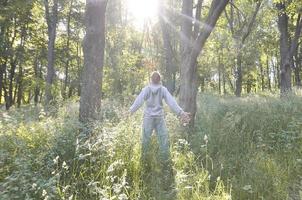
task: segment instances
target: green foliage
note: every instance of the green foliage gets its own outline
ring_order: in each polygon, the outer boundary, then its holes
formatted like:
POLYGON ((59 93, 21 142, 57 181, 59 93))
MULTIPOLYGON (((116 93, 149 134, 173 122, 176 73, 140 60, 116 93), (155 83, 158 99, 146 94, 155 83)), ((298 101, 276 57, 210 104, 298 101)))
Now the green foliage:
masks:
POLYGON ((240 99, 229 97, 221 98, 210 95, 200 95, 199 100, 199 109, 196 127, 196 133, 189 136, 187 141, 180 128, 176 123, 176 117, 170 114, 166 115, 171 139, 171 148, 173 164, 174 189, 167 193, 163 189, 162 173, 158 159, 158 147, 155 136, 152 140, 151 167, 147 172, 152 178, 146 183, 142 177, 143 168, 140 162, 140 145, 141 113, 129 118, 123 115, 126 108, 120 107, 118 102, 104 101, 102 115, 104 120, 95 124, 91 135, 88 140, 85 135, 81 135, 79 131, 84 128, 78 122, 78 104, 68 101, 58 108, 56 116, 46 116, 42 108, 30 106, 1 113, 0 168, 0 199, 98 199, 102 198, 113 199, 183 199, 286 199, 292 192, 289 188, 293 187, 299 179, 302 169, 302 138, 301 134, 302 124, 302 112, 301 97, 293 97, 282 100, 273 96, 250 96, 240 99))
MULTIPOLYGON (((275 97, 246 97, 242 99, 228 98, 220 98, 207 95, 203 95, 200 99, 200 107, 199 116, 197 124, 199 132, 196 137, 201 139, 205 133, 209 138, 209 152, 214 164, 213 176, 221 176, 223 180, 232 182, 233 194, 234 199, 286 199, 289 193, 289 189, 301 174, 302 165, 300 159, 302 155, 302 130, 301 121, 302 113, 301 97, 291 97, 287 99, 281 100, 275 97), (222 171, 218 166, 223 166, 222 171)), ((194 148, 198 148, 196 144, 194 148)))
POLYGON ((209 174, 206 168, 198 163, 198 156, 191 151, 186 140, 180 138, 179 127, 175 125, 176 117, 169 114, 167 120, 171 135, 174 178, 175 178, 174 189, 169 192, 164 191, 162 178, 165 174, 161 171, 157 155, 158 147, 154 136, 152 140, 152 168, 146 172, 153 177, 148 181, 144 181, 142 177, 143 168, 140 162, 140 148, 141 114, 128 118, 123 115, 126 109, 116 106, 117 103, 103 101, 103 122, 96 123, 89 138, 78 131, 84 129, 78 122, 78 104, 69 101, 58 107, 56 116, 47 116, 42 108, 29 106, 18 110, 12 109, 8 112, 1 113, 0 172, 0 199, 127 199, 201 199, 230 199, 230 195, 226 190, 222 180, 218 180, 215 188, 211 190, 209 182, 209 174))

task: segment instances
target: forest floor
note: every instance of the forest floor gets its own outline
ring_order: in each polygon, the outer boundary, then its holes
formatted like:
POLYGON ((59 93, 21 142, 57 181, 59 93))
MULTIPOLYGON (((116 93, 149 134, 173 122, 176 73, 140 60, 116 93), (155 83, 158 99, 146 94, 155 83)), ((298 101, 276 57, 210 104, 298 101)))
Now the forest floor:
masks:
POLYGON ((274 96, 250 96, 239 99, 232 97, 221 97, 205 94, 199 96, 197 117, 195 130, 189 134, 185 134, 176 117, 167 110, 166 120, 171 140, 171 150, 173 173, 173 187, 168 190, 163 190, 163 175, 158 159, 158 148, 156 137, 152 137, 151 168, 147 172, 150 179, 144 180, 142 176, 143 168, 140 161, 141 112, 126 119, 123 114, 129 108, 116 101, 104 100, 102 114, 103 122, 94 123, 92 134, 88 137, 79 133, 83 128, 78 121, 78 105, 77 101, 62 102, 52 109, 50 115, 46 114, 40 106, 25 106, 20 109, 13 108, 8 112, 0 111, 0 199, 137 199, 177 199, 181 200, 198 199, 298 199, 302 190, 300 182, 302 173, 302 97, 296 96, 282 100, 274 96))

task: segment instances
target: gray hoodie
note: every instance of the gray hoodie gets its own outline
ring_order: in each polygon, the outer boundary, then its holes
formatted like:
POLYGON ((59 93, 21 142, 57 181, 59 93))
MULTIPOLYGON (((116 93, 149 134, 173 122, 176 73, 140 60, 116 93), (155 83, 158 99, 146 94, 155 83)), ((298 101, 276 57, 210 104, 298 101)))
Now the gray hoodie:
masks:
POLYGON ((162 99, 164 99, 167 104, 170 108, 175 114, 180 115, 183 111, 169 92, 166 87, 163 86, 159 84, 158 85, 152 84, 150 84, 142 89, 142 90, 138 96, 135 100, 133 104, 130 108, 130 112, 133 113, 137 111, 142 105, 146 101, 144 113, 144 117, 160 117, 164 116, 163 105, 162 99))

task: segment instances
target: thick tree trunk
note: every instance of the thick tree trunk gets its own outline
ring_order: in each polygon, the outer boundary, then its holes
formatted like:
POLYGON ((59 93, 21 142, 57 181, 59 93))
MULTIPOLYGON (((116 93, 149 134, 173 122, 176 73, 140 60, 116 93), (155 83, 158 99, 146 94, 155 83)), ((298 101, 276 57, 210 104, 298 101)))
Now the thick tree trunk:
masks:
POLYGON ((44 0, 45 4, 45 13, 48 29, 48 43, 47 62, 48 60, 47 69, 46 81, 45 92, 45 104, 47 105, 53 100, 52 89, 53 82, 55 75, 54 62, 55 64, 55 50, 56 30, 57 20, 58 4, 58 0, 53 0, 53 4, 52 11, 50 14, 49 8, 49 4, 48 0, 44 0))
POLYGON ((302 21, 301 14, 298 15, 296 26, 295 34, 293 38, 290 38, 288 31, 288 22, 289 18, 286 12, 286 8, 285 3, 276 3, 276 5, 279 12, 278 15, 278 26, 280 34, 280 54, 281 58, 280 71, 280 93, 281 97, 285 96, 289 93, 291 92, 292 88, 292 81, 291 81, 293 57, 294 54, 297 49, 298 43, 302 28, 302 21))
POLYGON ((201 29, 200 33, 194 42, 192 39, 192 28, 193 0, 183 0, 182 14, 187 16, 183 18, 182 27, 182 34, 185 38, 182 38, 182 60, 180 72, 180 97, 179 102, 181 107, 186 111, 191 113, 192 117, 191 126, 194 125, 194 121, 197 107, 196 102, 196 98, 198 89, 197 80, 197 59, 203 48, 214 27, 222 12, 226 6, 229 1, 227 0, 213 0, 208 14, 204 24, 201 29))
POLYGON ((289 44, 288 23, 288 17, 286 13, 280 11, 286 9, 284 5, 280 3, 278 7, 279 8, 280 12, 278 16, 278 25, 280 33, 280 53, 281 57, 280 70, 280 83, 281 95, 284 95, 290 91, 291 91, 291 72, 290 59, 288 55, 289 48, 289 44))
POLYGON ((86 34, 83 42, 84 58, 84 68, 82 78, 81 96, 80 103, 80 121, 86 124, 87 123, 98 118, 98 113, 101 108, 101 93, 103 70, 104 55, 105 39, 105 16, 107 1, 101 0, 86 0, 86 20, 85 18, 86 34))

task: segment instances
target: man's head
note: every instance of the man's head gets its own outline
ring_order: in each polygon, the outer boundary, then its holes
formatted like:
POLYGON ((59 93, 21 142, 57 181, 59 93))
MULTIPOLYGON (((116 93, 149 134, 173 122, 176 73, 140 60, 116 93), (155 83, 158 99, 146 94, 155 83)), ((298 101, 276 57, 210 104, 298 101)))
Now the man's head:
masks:
POLYGON ((157 71, 153 71, 155 72, 152 72, 150 79, 151 79, 151 83, 154 84, 160 84, 161 76, 159 72, 157 71))

